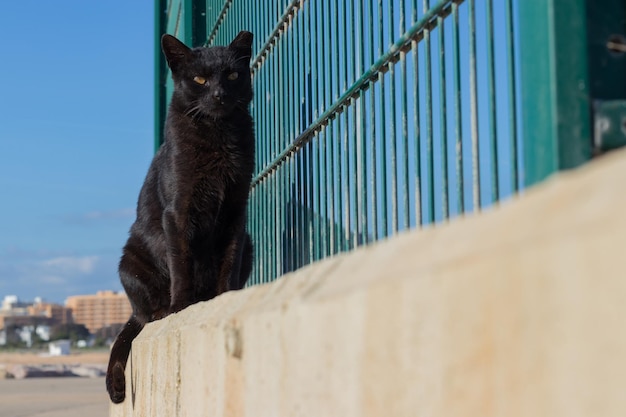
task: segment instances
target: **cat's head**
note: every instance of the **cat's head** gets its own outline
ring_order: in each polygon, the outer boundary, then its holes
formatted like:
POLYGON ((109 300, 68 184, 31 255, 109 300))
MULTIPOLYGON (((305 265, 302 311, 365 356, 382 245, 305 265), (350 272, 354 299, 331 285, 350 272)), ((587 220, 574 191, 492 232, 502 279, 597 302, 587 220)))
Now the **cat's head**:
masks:
POLYGON ((229 45, 225 46, 189 48, 173 36, 165 34, 161 40, 162 49, 172 73, 175 86, 175 96, 182 106, 187 114, 195 118, 200 117, 209 117, 215 119, 226 117, 232 113, 235 108, 246 109, 252 98, 252 93, 250 69, 251 47, 253 36, 251 32, 241 31, 229 45))

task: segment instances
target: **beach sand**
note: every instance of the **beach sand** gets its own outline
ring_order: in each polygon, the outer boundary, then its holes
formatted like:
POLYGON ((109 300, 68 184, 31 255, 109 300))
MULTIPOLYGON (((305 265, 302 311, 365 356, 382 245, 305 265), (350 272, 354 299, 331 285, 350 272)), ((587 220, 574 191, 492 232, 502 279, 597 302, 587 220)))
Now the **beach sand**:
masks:
MULTIPOLYGON (((61 377, 63 378, 28 378, 20 380, 12 379, 0 379, 0 417, 85 417, 106 417, 109 413, 109 401, 105 387, 104 378, 61 377)), ((63 356, 52 357, 29 353, 0 353, 0 368, 12 365, 71 364, 106 364, 108 360, 108 351, 90 352, 92 351, 63 356)))
POLYGON ((63 378, 30 378, 19 380, 0 380, 0 417, 101 417, 107 417, 109 413, 109 400, 105 388, 104 378, 88 378, 67 377, 63 378))
POLYGON ((55 364, 105 364, 108 362, 109 350, 102 350, 100 351, 91 351, 77 352, 64 356, 48 356, 36 353, 23 352, 0 352, 0 365, 15 365, 13 364, 28 365, 55 364))

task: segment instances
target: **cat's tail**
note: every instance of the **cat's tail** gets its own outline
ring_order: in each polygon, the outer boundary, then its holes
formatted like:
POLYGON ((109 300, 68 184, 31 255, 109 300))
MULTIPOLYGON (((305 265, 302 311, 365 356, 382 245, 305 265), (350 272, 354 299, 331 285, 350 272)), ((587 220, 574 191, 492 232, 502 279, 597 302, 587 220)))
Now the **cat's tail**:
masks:
POLYGON ((126 388, 124 372, 130 351, 132 342, 140 332, 145 325, 133 315, 118 335, 112 347, 106 377, 106 387, 109 394, 110 398, 113 403, 120 403, 124 401, 126 388))

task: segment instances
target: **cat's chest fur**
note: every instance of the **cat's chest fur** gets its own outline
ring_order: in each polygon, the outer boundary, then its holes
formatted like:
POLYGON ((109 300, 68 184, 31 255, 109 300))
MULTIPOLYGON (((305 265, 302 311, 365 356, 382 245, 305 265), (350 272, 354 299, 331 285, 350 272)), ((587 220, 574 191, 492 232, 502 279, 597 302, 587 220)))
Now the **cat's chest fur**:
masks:
POLYGON ((227 187, 234 185, 241 181, 242 174, 241 170, 245 164, 242 156, 242 152, 238 146, 220 141, 216 143, 212 143, 205 140, 199 140, 189 143, 184 143, 178 146, 175 157, 178 170, 182 172, 185 178, 182 180, 198 185, 197 183, 203 183, 208 180, 215 181, 216 185, 220 185, 227 187))
MULTIPOLYGON (((172 183, 170 189, 175 189, 177 195, 189 196, 188 207, 200 213, 206 208, 239 203, 246 198, 253 167, 253 161, 247 148, 253 145, 252 130, 248 123, 243 123, 238 127, 223 121, 219 123, 194 123, 182 118, 174 117, 171 123, 169 135, 173 139, 165 151, 168 159, 168 171, 161 174, 172 183)), ((176 195, 171 195, 167 198, 176 199, 176 195)))

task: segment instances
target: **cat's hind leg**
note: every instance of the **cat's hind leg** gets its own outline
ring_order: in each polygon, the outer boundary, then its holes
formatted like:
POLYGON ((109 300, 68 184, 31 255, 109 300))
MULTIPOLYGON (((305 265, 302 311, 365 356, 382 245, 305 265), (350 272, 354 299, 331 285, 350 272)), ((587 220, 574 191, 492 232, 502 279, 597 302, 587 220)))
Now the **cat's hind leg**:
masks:
POLYGON ((249 233, 243 232, 241 240, 238 261, 238 268, 233 268, 233 274, 231 278, 229 290, 238 290, 244 287, 251 273, 253 264, 253 246, 249 233))
POLYGON ((243 288, 245 285, 252 271, 254 258, 253 251, 253 244, 250 235, 247 233, 245 233, 240 272, 239 279, 239 288, 243 288))
POLYGON ((166 267, 159 264, 154 258, 147 256, 142 243, 131 235, 125 249, 119 265, 120 280, 129 299, 134 313, 141 322, 149 322, 163 318, 169 313, 170 296, 169 291, 169 281, 166 275, 166 267))

